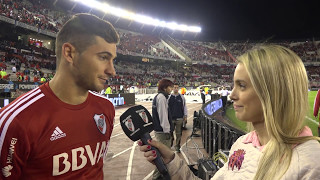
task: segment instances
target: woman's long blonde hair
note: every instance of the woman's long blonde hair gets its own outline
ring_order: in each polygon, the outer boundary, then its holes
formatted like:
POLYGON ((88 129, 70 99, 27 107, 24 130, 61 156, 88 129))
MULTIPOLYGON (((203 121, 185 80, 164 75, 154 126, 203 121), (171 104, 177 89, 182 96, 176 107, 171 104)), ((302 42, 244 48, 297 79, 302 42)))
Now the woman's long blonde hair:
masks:
POLYGON ((294 52, 287 48, 277 45, 266 45, 254 49, 244 54, 237 59, 244 65, 249 75, 250 79, 262 105, 266 129, 270 139, 266 146, 260 159, 258 169, 254 179, 280 179, 288 169, 291 159, 293 145, 305 142, 312 139, 320 140, 318 137, 297 137, 304 126, 305 117, 308 109, 308 79, 304 65, 301 60, 294 52))

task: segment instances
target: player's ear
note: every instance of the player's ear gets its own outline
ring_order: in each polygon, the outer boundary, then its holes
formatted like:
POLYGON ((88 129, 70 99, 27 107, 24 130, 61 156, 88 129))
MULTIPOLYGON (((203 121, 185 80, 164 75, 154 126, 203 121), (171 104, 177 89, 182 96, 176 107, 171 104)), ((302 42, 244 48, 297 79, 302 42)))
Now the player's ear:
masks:
POLYGON ((67 62, 72 63, 75 56, 75 47, 70 43, 64 43, 62 46, 62 56, 67 62))

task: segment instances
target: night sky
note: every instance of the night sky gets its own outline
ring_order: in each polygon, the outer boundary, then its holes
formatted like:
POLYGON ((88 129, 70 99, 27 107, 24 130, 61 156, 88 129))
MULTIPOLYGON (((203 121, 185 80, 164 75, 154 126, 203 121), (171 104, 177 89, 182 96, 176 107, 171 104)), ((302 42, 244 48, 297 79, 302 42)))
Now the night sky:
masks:
POLYGON ((274 40, 295 39, 305 39, 320 38, 320 7, 315 0, 284 1, 282 0, 275 1, 271 0, 268 1, 264 0, 233 0, 235 1, 223 0, 218 1, 216 0, 106 0, 110 5, 122 8, 153 17, 157 17, 161 20, 170 21, 191 25, 198 25, 202 27, 202 32, 196 36, 196 39, 204 41, 227 40, 251 40, 262 41, 268 39, 274 40))

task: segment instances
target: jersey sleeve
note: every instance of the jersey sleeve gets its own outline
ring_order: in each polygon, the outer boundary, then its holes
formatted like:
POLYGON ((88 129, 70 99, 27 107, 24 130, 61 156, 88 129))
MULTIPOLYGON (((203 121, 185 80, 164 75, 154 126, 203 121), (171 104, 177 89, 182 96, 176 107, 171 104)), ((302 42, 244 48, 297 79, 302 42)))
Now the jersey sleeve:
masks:
POLYGON ((21 127, 21 124, 18 123, 18 119, 14 118, 9 124, 10 120, 4 121, 1 117, 1 127, 0 148, 1 152, 0 153, 0 162, 1 172, 0 179, 4 179, 8 180, 15 179, 20 179, 21 174, 24 166, 28 159, 30 151, 30 147, 28 137, 25 128, 21 127))
POLYGON ((111 111, 111 113, 110 113, 108 118, 110 122, 109 121, 110 127, 109 141, 111 139, 111 135, 113 131, 115 120, 115 110, 112 104, 111 108, 112 106, 111 111))

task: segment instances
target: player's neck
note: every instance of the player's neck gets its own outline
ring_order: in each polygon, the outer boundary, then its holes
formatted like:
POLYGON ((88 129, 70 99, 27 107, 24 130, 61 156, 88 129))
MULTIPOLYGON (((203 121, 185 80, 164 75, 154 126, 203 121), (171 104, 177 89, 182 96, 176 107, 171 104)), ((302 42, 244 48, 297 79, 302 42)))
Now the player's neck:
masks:
POLYGON ((57 72, 53 79, 49 82, 49 86, 50 88, 57 97, 62 101, 68 104, 75 105, 77 105, 83 103, 87 98, 88 94, 88 90, 86 90, 79 88, 75 82, 71 78, 67 76, 63 76, 58 73, 57 72))

